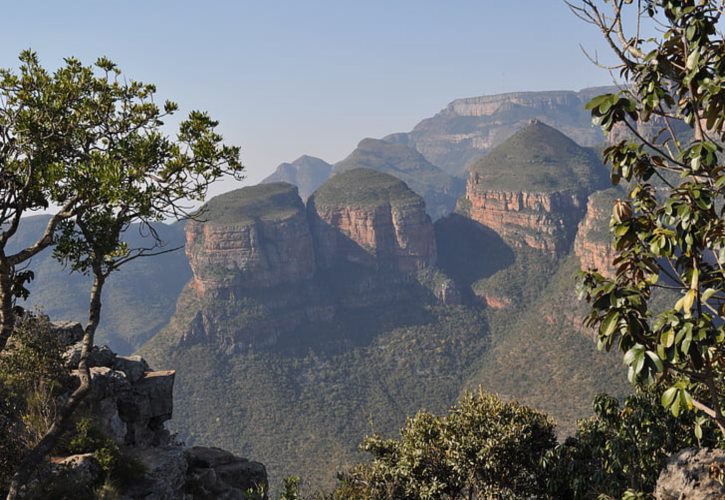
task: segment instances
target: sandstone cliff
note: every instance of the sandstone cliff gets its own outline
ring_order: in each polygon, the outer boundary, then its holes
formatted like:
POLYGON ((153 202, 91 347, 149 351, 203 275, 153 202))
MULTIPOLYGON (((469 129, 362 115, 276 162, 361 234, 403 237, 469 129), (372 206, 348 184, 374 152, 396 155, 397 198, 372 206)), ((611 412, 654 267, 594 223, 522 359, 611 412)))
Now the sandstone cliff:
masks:
POLYGON ((617 198, 622 198, 626 195, 621 189, 613 188, 592 194, 587 205, 586 215, 580 224, 574 244, 574 253, 578 257, 583 270, 595 269, 607 276, 612 276, 614 271, 612 264, 616 254, 611 244, 611 235, 609 231, 609 222, 613 204, 617 198))
POLYGON ((588 194, 606 184, 605 170, 593 151, 581 147, 555 129, 537 121, 533 121, 472 166, 469 173, 466 193, 469 215, 472 219, 494 230, 509 244, 515 246, 523 245, 553 254, 561 254, 567 251, 573 240, 577 225, 583 215, 588 194))
POLYGON ((436 248, 431 219, 425 214, 425 205, 421 197, 412 192, 403 182, 387 174, 367 169, 354 169, 336 175, 311 197, 308 204, 308 211, 317 250, 318 263, 326 269, 346 262, 358 264, 373 269, 409 274, 433 265, 436 259, 436 248))
MULTIPOLYGON (((333 330, 337 315, 347 310, 359 311, 377 304, 391 304, 429 293, 432 299, 450 303, 457 300, 452 283, 426 292, 416 278, 418 271, 434 266, 436 258, 436 247, 431 220, 425 212, 425 202, 401 181, 389 175, 370 170, 356 169, 336 175, 311 196, 306 210, 293 185, 276 183, 243 188, 214 198, 201 211, 201 220, 188 223, 186 250, 194 276, 180 297, 171 329, 180 334, 175 341, 182 345, 209 344, 219 351, 230 353, 270 348, 281 343, 303 345, 320 331, 333 330)), ((324 341, 333 343, 349 341, 343 332, 324 341)))
POLYGON ((250 289, 267 288, 286 283, 294 283, 312 278, 315 271, 315 263, 312 240, 303 204, 294 186, 284 183, 272 183, 243 188, 226 193, 211 200, 199 215, 205 222, 191 221, 186 226, 186 251, 193 274, 193 286, 200 295, 215 290, 246 288, 250 289))

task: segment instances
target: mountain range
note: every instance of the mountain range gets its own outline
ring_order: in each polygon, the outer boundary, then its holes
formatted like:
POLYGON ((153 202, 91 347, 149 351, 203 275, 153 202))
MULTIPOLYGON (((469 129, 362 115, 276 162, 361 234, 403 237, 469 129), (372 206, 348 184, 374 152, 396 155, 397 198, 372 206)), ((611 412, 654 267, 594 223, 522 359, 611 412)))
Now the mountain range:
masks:
MULTIPOLYGON (((608 188, 607 172, 593 146, 606 140, 591 125, 582 104, 601 89, 588 89, 578 92, 530 92, 456 100, 437 115, 422 122, 409 133, 362 141, 348 157, 334 165, 306 156, 282 166, 260 185, 245 187, 208 200, 202 220, 158 227, 172 247, 185 240, 185 250, 137 263, 111 279, 104 300, 103 340, 122 351, 139 350, 153 365, 178 370, 174 426, 187 444, 215 443, 266 464, 273 484, 289 474, 301 475, 311 487, 330 485, 337 470, 360 459, 355 445, 371 431, 391 435, 419 409, 443 413, 467 388, 479 386, 539 408, 556 417, 562 437, 572 432, 575 420, 588 414, 595 393, 606 391, 619 397, 629 391, 617 358, 597 352, 590 333, 580 325, 586 308, 574 299, 574 276, 579 266, 605 268, 612 252, 607 243, 608 206, 619 193, 608 188)), ((82 318, 86 281, 56 268, 47 253, 32 263, 39 275, 32 291, 33 303, 58 318, 82 318)), ((43 217, 28 220, 23 229, 31 238, 43 217)))

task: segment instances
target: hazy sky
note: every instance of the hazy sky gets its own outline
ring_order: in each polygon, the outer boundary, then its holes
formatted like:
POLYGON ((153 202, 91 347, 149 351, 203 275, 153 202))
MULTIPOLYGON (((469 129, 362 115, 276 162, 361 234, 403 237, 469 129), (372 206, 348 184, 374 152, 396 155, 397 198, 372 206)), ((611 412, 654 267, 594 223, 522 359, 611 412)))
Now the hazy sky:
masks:
POLYGON ((4 5, 0 35, 0 67, 15 67, 18 53, 27 47, 37 51, 46 67, 58 66, 63 57, 73 55, 90 64, 101 54, 112 58, 130 78, 158 84, 159 97, 175 99, 184 111, 203 108, 221 121, 225 139, 242 147, 243 161, 248 168, 248 183, 257 183, 280 163, 308 153, 333 163, 345 157, 363 137, 381 137, 393 132, 408 131, 421 119, 433 115, 454 98, 522 90, 576 89, 610 83, 607 73, 587 62, 578 45, 606 53, 594 29, 575 18, 561 0, 532 0, 286 1, 78 1, 66 2, 25 0, 4 5))

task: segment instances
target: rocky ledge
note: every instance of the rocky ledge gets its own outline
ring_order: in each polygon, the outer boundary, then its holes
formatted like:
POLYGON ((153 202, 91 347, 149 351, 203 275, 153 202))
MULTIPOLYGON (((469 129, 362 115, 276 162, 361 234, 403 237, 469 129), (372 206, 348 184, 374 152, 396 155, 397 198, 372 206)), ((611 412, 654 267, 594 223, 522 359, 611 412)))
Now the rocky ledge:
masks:
MULTIPOLYGON (((187 448, 177 442, 165 427, 173 412, 173 397, 174 371, 158 371, 151 369, 141 356, 118 356, 105 346, 95 346, 90 356, 91 391, 85 400, 82 413, 91 419, 94 427, 106 438, 115 442, 126 458, 141 464, 139 475, 125 485, 120 493, 122 499, 168 500, 175 499, 244 499, 249 491, 267 491, 267 479, 265 467, 260 463, 247 460, 220 449, 200 447, 187 448)), ((101 458, 93 453, 52 457, 45 477, 41 474, 38 479, 44 485, 54 478, 61 478, 70 483, 79 491, 94 491, 103 481, 101 458)), ((80 353, 83 331, 80 324, 64 322, 54 324, 54 330, 68 347, 64 358, 70 367, 76 365, 80 353)))

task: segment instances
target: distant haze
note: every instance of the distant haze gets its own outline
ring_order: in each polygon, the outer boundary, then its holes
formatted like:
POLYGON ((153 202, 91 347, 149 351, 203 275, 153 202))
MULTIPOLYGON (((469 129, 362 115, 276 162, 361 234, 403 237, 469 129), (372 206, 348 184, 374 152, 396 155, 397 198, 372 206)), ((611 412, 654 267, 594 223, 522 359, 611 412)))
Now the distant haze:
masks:
MULTIPOLYGON (((128 77, 158 84, 159 97, 176 99, 183 110, 205 109, 222 122, 222 130, 228 141, 241 146, 248 176, 245 184, 258 182, 280 164, 308 153, 333 164, 348 155, 363 137, 382 137, 391 133, 408 131, 422 118, 434 114, 455 98, 522 90, 577 89, 609 83, 607 74, 587 61, 578 46, 607 55, 596 31, 575 18, 559 0, 477 0, 448 2, 412 0, 389 2, 283 1, 279 2, 225 1, 206 3, 188 1, 126 2, 97 2, 86 0, 71 3, 51 2, 16 2, 3 9, 3 28, 0 32, 0 67, 15 67, 18 53, 27 47, 38 51, 45 66, 56 67, 65 56, 76 56, 88 63, 105 54, 120 65, 128 77)), ((238 187, 229 182, 215 188, 214 193, 238 187)))

